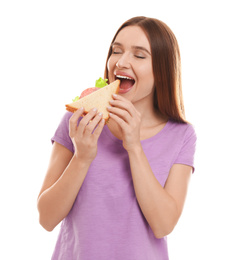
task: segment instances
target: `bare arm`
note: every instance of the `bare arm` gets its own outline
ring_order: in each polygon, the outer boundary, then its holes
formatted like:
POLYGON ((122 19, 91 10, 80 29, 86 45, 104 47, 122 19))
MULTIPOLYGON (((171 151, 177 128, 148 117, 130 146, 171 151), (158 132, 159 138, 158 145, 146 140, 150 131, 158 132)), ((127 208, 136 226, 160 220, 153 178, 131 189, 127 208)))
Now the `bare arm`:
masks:
POLYGON ((46 230, 50 231, 64 218, 65 218, 71 209, 81 186, 86 176, 89 167, 97 152, 97 144, 98 138, 103 128, 104 122, 101 118, 101 115, 96 115, 96 111, 92 111, 82 119, 78 128, 77 126, 77 122, 82 113, 79 109, 70 119, 70 136, 73 142, 76 151, 74 155, 66 148, 58 143, 54 143, 51 157, 48 169, 42 188, 38 197, 38 208, 41 224, 46 230), (97 126, 96 130, 92 133, 93 129, 97 126))
POLYGON ((186 197, 188 185, 192 169, 190 166, 175 164, 171 169, 164 189, 160 184, 155 177, 144 153, 142 149, 137 149, 129 152, 129 156, 135 192, 138 202, 145 217, 157 238, 161 238, 169 234, 174 228, 179 219, 183 209, 184 202, 186 197))
POLYGON ((54 143, 52 154, 48 171, 41 191, 38 198, 38 208, 40 215, 40 223, 46 230, 51 231, 62 219, 66 217, 72 207, 81 186, 84 180, 88 170, 89 164, 85 163, 80 160, 75 156, 72 157, 72 153, 68 149, 57 143, 54 143))
POLYGON ((154 234, 157 238, 161 238, 169 234, 175 226, 181 214, 186 196, 189 181, 192 169, 192 167, 184 165, 176 164, 171 168, 167 181, 164 188, 160 184, 153 173, 140 142, 140 128, 141 116, 132 104, 131 102, 120 96, 114 96, 113 107, 108 108, 111 113, 111 118, 114 119, 121 128, 124 148, 127 150, 129 157, 134 187, 138 203, 142 211, 154 234))

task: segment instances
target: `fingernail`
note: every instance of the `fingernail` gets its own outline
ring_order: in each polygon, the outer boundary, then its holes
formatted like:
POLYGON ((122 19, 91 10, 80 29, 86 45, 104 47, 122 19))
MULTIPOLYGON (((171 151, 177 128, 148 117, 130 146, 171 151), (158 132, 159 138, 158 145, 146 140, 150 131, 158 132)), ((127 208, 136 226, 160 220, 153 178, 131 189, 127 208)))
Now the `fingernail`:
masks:
POLYGON ((84 110, 83 106, 82 108, 81 106, 80 110, 84 110))
POLYGON ((97 108, 93 108, 93 111, 96 112, 97 110, 97 108))
POLYGON ((110 100, 109 103, 114 103, 114 100, 110 100))
POLYGON ((98 116, 102 117, 100 116, 104 115, 100 112, 99 114, 98 112, 98 116))
POLYGON ((113 94, 113 97, 117 97, 117 94, 113 94))

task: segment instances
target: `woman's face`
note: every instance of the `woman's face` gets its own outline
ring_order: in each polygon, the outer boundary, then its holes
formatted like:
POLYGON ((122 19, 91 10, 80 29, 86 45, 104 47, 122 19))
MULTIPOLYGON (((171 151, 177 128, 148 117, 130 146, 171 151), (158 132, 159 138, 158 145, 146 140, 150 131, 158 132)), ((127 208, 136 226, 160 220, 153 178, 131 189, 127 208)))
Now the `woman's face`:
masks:
POLYGON ((112 45, 112 53, 107 63, 109 83, 117 79, 121 80, 120 89, 119 94, 123 96, 129 100, 134 103, 138 101, 143 100, 147 101, 147 97, 152 101, 153 96, 154 82, 154 78, 152 64, 151 48, 147 37, 143 30, 137 26, 129 26, 122 29, 118 34, 115 40, 112 45))

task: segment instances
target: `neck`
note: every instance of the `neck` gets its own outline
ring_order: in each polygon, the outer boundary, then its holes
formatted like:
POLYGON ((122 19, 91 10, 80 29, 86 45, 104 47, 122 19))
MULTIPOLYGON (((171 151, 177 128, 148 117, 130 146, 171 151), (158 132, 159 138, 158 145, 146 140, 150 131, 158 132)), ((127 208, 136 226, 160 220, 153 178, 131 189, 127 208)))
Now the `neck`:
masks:
POLYGON ((141 100, 133 104, 138 112, 141 114, 141 131, 143 127, 144 128, 149 127, 154 127, 160 124, 164 123, 168 121, 168 118, 160 114, 160 112, 154 109, 153 102, 152 98, 151 100, 141 100))

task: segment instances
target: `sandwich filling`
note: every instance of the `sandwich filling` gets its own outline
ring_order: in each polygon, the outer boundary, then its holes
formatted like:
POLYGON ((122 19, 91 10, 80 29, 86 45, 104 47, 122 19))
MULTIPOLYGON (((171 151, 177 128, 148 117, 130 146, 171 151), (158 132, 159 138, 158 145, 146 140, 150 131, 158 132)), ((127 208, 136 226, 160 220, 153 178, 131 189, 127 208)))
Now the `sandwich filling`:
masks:
POLYGON ((116 79, 119 79, 120 81, 120 88, 119 93, 122 94, 128 92, 130 89, 131 91, 131 89, 135 83, 135 80, 132 78, 126 76, 116 75, 116 79))

